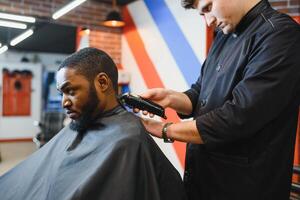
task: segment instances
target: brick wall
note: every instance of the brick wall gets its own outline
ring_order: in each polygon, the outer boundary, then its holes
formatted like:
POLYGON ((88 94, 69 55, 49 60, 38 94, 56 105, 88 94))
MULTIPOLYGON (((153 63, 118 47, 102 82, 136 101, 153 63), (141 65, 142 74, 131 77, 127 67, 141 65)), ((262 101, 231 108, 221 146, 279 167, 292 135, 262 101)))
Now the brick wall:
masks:
POLYGON ((281 12, 286 13, 292 16, 300 16, 300 0, 269 0, 269 1, 273 7, 277 10, 281 12))
MULTIPOLYGON (((105 18, 108 12, 111 11, 111 4, 103 3, 93 0, 88 0, 78 7, 57 20, 56 19, 55 23, 65 24, 73 26, 79 26, 88 28, 91 30, 90 37, 90 46, 99 48, 104 50, 111 55, 114 60, 117 64, 120 64, 121 58, 121 36, 122 30, 118 28, 117 29, 107 28, 101 25, 101 23, 105 18)), ((52 21, 51 17, 53 13, 66 4, 71 0, 0 0, 0 11, 9 13, 18 14, 22 14, 36 17, 41 20, 52 21)))
POLYGON ((99 30, 95 30, 90 32, 90 46, 99 48, 105 50, 110 55, 111 55, 115 62, 119 65, 121 60, 121 34, 119 33, 110 32, 106 32, 99 30))

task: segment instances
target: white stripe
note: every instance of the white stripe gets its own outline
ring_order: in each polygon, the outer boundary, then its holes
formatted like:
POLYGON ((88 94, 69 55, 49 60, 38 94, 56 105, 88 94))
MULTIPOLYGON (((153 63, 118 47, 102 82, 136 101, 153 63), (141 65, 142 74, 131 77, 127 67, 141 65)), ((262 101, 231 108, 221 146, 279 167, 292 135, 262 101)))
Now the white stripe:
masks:
POLYGON ((125 37, 126 36, 122 36, 122 59, 121 64, 122 62, 122 67, 128 71, 129 71, 130 75, 130 86, 131 92, 138 94, 140 94, 146 91, 147 89, 147 87, 139 68, 134 57, 132 53, 125 37))
MULTIPOLYGON (((127 56, 122 56, 122 65, 125 70, 129 71, 131 75, 130 86, 131 91, 138 94, 142 93, 147 90, 147 87, 143 79, 143 77, 141 73, 133 55, 130 49, 127 41, 125 37, 123 35, 122 38, 122 55, 126 55, 127 56)), ((155 141, 166 156, 182 176, 183 176, 183 169, 173 146, 163 143, 161 139, 155 138, 154 139, 155 141)), ((155 119, 159 120, 158 118, 155 119)))
POLYGON ((181 1, 179 0, 173 1, 175 0, 164 0, 175 19, 182 32, 192 48, 200 63, 203 63, 204 60, 206 55, 206 23, 203 17, 198 14, 197 10, 191 9, 187 10, 181 6, 181 1))
POLYGON ((182 91, 187 90, 188 86, 170 51, 168 47, 153 20, 144 2, 145 1, 137 1, 128 5, 128 9, 131 15, 139 33, 144 43, 145 48, 159 75, 165 87, 171 89, 178 91, 182 91))
POLYGON ((78 51, 81 49, 85 48, 90 46, 90 41, 89 43, 90 39, 89 34, 83 34, 80 38, 80 40, 77 50, 78 51))

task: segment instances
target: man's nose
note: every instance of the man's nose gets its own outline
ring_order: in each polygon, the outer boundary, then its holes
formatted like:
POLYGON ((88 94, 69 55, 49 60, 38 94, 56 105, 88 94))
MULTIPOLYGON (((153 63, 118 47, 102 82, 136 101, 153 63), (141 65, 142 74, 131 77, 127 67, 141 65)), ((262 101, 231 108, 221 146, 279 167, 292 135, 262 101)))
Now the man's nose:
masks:
POLYGON ((209 14, 204 14, 207 25, 209 27, 213 26, 216 21, 216 18, 212 16, 209 14))
POLYGON ((62 100, 62 106, 63 108, 67 108, 71 106, 72 102, 71 104, 70 98, 69 100, 65 95, 63 95, 62 100))

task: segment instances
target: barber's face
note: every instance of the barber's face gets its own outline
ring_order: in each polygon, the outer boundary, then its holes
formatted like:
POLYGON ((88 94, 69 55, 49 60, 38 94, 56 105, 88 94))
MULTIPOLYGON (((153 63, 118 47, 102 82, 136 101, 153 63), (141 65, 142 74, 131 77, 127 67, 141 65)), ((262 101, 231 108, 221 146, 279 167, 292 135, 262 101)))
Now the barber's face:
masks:
POLYGON ((240 21, 244 14, 242 8, 243 4, 241 0, 196 0, 194 6, 194 8, 198 10, 200 14, 204 16, 207 24, 209 26, 213 26, 221 29, 225 35, 226 34, 233 32, 240 21))
POLYGON ((96 93, 95 87, 82 75, 76 73, 76 70, 69 68, 61 68, 57 73, 57 88, 62 94, 62 107, 66 110, 66 114, 72 119, 71 126, 72 129, 77 131, 82 130, 87 128, 91 122, 93 117, 99 112, 98 107, 100 103, 96 93))

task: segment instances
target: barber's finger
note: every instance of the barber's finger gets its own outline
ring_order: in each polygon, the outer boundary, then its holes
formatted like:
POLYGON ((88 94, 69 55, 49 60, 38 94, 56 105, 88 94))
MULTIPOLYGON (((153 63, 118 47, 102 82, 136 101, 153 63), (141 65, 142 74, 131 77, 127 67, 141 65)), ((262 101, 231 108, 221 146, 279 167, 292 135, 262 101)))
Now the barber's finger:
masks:
POLYGON ((149 113, 149 117, 152 118, 154 117, 154 114, 153 113, 149 113))
POLYGON ((134 108, 133 111, 134 113, 138 113, 140 110, 138 108, 134 108))
POLYGON ((152 95, 148 92, 150 91, 148 91, 139 95, 144 98, 148 98, 152 95))
POLYGON ((144 110, 142 111, 143 115, 147 115, 148 113, 148 111, 144 110))
POLYGON ((142 97, 147 99, 153 97, 154 94, 155 96, 156 92, 155 93, 156 89, 150 89, 140 95, 142 97))

